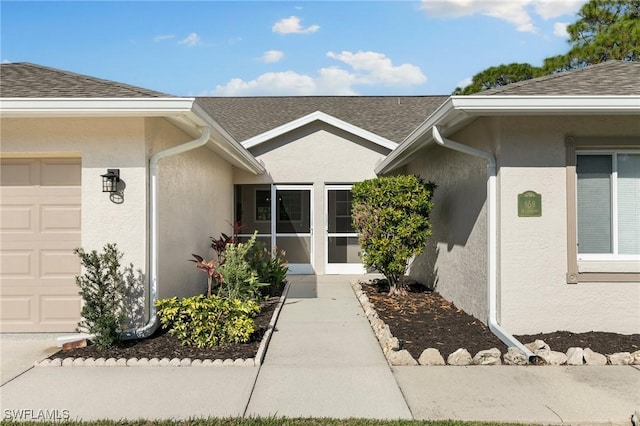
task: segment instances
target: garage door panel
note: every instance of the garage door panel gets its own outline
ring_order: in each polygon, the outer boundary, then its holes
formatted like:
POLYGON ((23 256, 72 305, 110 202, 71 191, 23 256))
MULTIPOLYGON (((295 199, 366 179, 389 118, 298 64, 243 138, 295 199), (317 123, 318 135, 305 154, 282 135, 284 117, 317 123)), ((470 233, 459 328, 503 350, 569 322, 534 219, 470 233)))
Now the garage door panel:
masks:
POLYGON ((0 328, 6 332, 25 332, 74 331, 80 316, 80 299, 75 281, 81 270, 79 259, 73 252, 81 243, 81 196, 80 177, 81 167, 79 159, 4 159, 1 164, 2 175, 0 182, 0 235, 3 247, 0 251, 1 323, 0 328))
POLYGON ((39 268, 40 274, 40 278, 47 278, 51 277, 62 278, 74 278, 80 274, 80 264, 78 256, 71 251, 65 250, 40 250, 40 263, 39 268))
POLYGON ((0 277, 4 279, 15 278, 34 278, 34 261, 33 250, 27 250, 0 250, 0 277))
MULTIPOLYGON (((32 324, 35 296, 26 294, 12 295, 8 295, 3 292, 2 296, 0 296, 0 308, 1 306, 0 318, 4 324, 7 323, 32 324)), ((2 331, 5 331, 4 326, 2 331)))
POLYGON ((79 186, 81 181, 81 168, 79 163, 75 160, 61 159, 48 159, 46 160, 42 160, 41 167, 41 185, 46 186, 79 186))
POLYGON ((28 186, 37 185, 39 180, 38 171, 39 165, 37 161, 24 159, 23 160, 15 159, 2 160, 2 166, 0 169, 0 186, 28 186))
POLYGON ((61 233, 62 232, 70 232, 77 234, 80 232, 81 214, 79 205, 41 205, 40 210, 40 232, 46 233, 51 232, 61 233))
POLYGON ((40 296, 40 322, 47 324, 66 324, 75 327, 77 324, 81 309, 81 299, 79 296, 47 295, 40 296))

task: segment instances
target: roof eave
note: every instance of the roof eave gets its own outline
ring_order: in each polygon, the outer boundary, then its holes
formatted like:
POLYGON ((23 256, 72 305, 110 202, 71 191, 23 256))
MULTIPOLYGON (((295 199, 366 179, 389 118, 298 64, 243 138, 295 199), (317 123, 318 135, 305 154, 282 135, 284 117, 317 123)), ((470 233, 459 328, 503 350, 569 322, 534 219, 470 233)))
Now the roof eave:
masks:
POLYGON ((29 117, 33 118, 42 117, 93 117, 116 116, 160 116, 167 116, 190 111, 194 102, 195 98, 182 98, 168 97, 166 98, 0 98, 0 116, 10 118, 29 117))
POLYGON ((419 149, 433 143, 431 128, 436 125, 443 130, 445 135, 450 134, 477 118, 482 116, 517 115, 631 115, 640 114, 640 96, 486 96, 477 95, 473 96, 451 96, 374 169, 377 174, 386 174, 408 163, 419 149))

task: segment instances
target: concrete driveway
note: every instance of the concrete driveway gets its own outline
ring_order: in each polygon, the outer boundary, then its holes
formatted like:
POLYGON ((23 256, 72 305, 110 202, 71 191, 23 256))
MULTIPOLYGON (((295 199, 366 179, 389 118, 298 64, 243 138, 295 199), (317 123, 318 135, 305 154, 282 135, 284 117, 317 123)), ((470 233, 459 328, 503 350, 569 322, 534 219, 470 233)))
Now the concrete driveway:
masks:
POLYGON ((35 361, 41 361, 61 349, 56 346, 56 338, 71 333, 0 333, 1 375, 0 373, 1 386, 33 367, 35 361))

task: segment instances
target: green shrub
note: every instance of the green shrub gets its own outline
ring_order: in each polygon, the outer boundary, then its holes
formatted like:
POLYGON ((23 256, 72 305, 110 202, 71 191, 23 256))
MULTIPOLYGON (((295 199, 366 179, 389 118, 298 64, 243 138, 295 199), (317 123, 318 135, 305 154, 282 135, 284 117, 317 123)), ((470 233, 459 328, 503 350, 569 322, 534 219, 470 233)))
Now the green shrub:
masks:
POLYGON ((386 276, 390 286, 390 295, 407 293, 404 277, 410 258, 421 253, 431 232, 429 214, 433 206, 431 201, 436 184, 430 182, 426 183, 420 178, 411 174, 387 177, 379 177, 354 184, 352 188, 353 203, 352 212, 353 223, 359 234, 359 241, 364 253, 362 257, 365 266, 376 269, 386 276))
POLYGON ((256 241, 247 254, 247 260, 253 269, 257 271, 259 281, 267 285, 260 288, 260 293, 267 297, 280 294, 286 282, 286 277, 288 270, 288 264, 285 251, 275 248, 270 252, 264 243, 256 241))
POLYGON ((224 254, 224 262, 217 268, 222 278, 222 283, 218 290, 218 295, 230 299, 239 299, 243 300, 252 299, 258 299, 260 296, 260 288, 269 284, 260 282, 258 272, 254 266, 249 261, 249 257, 256 242, 256 233, 246 243, 228 244, 224 254))
POLYGON ((170 334, 178 338, 183 345, 201 348, 220 346, 227 344, 247 342, 254 331, 255 325, 253 318, 259 311, 259 304, 253 300, 224 299, 218 296, 205 297, 203 294, 189 298, 177 299, 176 297, 158 300, 155 305, 158 309, 158 314, 163 328, 168 329, 170 334))
POLYGON ((120 335, 123 330, 126 316, 125 301, 129 295, 129 291, 124 274, 120 269, 120 261, 123 255, 117 248, 115 244, 107 244, 103 249, 103 253, 99 254, 94 250, 87 254, 81 247, 73 251, 79 256, 85 274, 76 277, 76 282, 80 289, 79 293, 84 302, 81 311, 82 318, 79 324, 79 330, 86 331, 95 335, 93 343, 100 348, 106 348, 117 346, 120 342, 120 335))

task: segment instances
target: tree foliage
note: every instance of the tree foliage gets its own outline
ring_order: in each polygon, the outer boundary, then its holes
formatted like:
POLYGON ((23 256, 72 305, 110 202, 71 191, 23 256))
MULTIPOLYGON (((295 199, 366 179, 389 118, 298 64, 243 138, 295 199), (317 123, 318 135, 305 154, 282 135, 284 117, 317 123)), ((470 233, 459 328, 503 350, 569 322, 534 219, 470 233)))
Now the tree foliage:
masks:
POLYGON ((499 87, 516 82, 525 80, 537 77, 541 75, 541 69, 526 63, 514 63, 506 65, 502 65, 491 67, 473 76, 471 84, 463 88, 459 87, 455 89, 454 94, 459 95, 466 95, 476 93, 487 89, 499 87))
POLYGON ((421 253, 431 232, 429 216, 433 206, 432 201, 433 192, 436 186, 433 182, 425 182, 415 175, 399 175, 401 176, 380 177, 356 183, 352 189, 353 202, 352 215, 354 225, 359 233, 359 240, 364 253, 362 257, 365 267, 374 268, 384 274, 390 284, 390 295, 406 293, 404 277, 410 257, 421 253))
POLYGON ((570 48, 567 53, 551 57, 545 59, 542 67, 536 67, 526 63, 515 63, 487 68, 474 76, 470 85, 463 88, 457 87, 452 94, 459 95, 468 95, 488 89, 501 87, 507 84, 599 63, 609 60, 617 60, 636 61, 640 60, 640 0, 590 0, 582 6, 578 14, 578 20, 567 27, 570 48))

